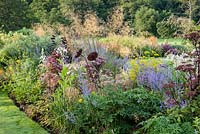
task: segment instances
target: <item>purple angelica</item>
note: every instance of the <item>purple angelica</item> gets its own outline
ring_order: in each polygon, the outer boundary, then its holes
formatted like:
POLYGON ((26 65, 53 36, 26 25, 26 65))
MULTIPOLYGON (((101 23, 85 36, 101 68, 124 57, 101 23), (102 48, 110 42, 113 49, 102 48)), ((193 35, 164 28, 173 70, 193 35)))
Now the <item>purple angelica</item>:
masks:
POLYGON ((169 44, 161 44, 161 48, 163 53, 163 55, 171 49, 173 49, 173 47, 169 44))

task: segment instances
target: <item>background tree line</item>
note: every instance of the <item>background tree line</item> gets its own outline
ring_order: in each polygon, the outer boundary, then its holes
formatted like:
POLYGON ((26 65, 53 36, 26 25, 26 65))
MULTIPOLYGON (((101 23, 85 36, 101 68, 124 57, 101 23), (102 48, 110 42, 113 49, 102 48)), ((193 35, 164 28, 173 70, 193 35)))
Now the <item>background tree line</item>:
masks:
POLYGON ((94 13, 98 20, 100 24, 109 23, 110 19, 113 14, 114 10, 121 9, 123 17, 123 24, 127 24, 131 28, 133 32, 131 33, 138 33, 136 34, 146 33, 164 37, 174 36, 177 32, 181 32, 186 29, 182 25, 186 24, 189 30, 195 26, 199 25, 200 17, 200 0, 108 0, 55 0, 0 0, 0 23, 1 29, 6 32, 20 29, 23 27, 30 27, 36 23, 61 24, 67 26, 71 25, 73 21, 70 16, 77 15, 80 20, 80 23, 83 24, 88 13, 94 13))

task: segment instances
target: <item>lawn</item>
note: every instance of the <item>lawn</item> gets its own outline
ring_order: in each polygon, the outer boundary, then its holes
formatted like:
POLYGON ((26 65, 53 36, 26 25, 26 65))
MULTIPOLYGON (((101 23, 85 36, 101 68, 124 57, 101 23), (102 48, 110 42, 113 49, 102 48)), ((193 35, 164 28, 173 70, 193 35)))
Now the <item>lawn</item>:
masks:
POLYGON ((30 119, 14 105, 12 101, 8 98, 6 93, 0 91, 0 134, 48 134, 48 132, 47 132, 42 128, 35 122, 30 119))
POLYGON ((175 38, 163 39, 159 38, 158 41, 159 44, 168 43, 174 45, 181 45, 185 44, 186 40, 182 38, 175 38))

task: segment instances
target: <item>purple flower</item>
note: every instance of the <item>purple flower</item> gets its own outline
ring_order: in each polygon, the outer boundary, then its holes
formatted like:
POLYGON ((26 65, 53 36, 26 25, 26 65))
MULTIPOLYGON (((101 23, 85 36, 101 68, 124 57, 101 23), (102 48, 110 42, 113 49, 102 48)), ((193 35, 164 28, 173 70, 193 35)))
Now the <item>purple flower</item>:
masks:
POLYGON ((115 58, 113 61, 113 65, 117 68, 121 68, 125 71, 128 71, 129 67, 128 61, 128 57, 124 57, 126 58, 115 58))
POLYGON ((161 47, 162 45, 162 50, 164 54, 170 50, 170 49, 174 49, 173 48, 170 44, 162 44, 161 47))
POLYGON ((78 80, 80 89, 83 95, 86 97, 90 94, 90 90, 89 89, 87 80, 85 79, 81 71, 79 69, 78 74, 78 80))
POLYGON ((137 79, 138 85, 142 86, 155 90, 162 90, 165 84, 169 82, 170 80, 171 82, 172 76, 172 72, 168 70, 168 68, 159 67, 161 68, 158 71, 151 67, 148 67, 143 70, 144 71, 139 72, 137 79))
POLYGON ((181 100, 180 105, 180 107, 186 107, 187 105, 186 101, 185 100, 181 100))

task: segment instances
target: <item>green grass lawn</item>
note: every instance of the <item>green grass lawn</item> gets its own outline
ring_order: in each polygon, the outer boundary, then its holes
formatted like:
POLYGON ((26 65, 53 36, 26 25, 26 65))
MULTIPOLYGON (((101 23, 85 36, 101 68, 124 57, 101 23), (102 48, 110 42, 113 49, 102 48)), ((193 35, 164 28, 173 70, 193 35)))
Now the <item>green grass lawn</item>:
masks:
POLYGON ((23 112, 19 111, 19 110, 8 97, 6 93, 1 91, 0 92, 0 134, 48 134, 48 132, 47 132, 42 128, 35 122, 28 118, 23 112))
POLYGON ((158 43, 160 44, 164 43, 168 43, 174 45, 182 45, 186 43, 186 40, 182 38, 170 38, 168 39, 158 39, 158 43))

